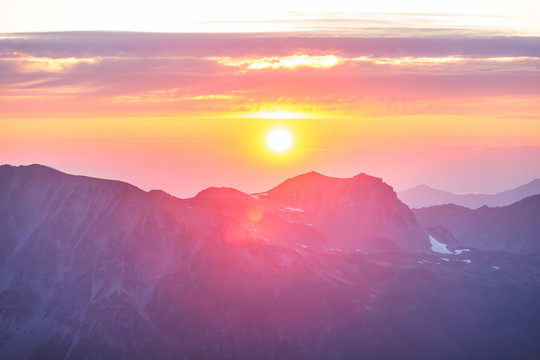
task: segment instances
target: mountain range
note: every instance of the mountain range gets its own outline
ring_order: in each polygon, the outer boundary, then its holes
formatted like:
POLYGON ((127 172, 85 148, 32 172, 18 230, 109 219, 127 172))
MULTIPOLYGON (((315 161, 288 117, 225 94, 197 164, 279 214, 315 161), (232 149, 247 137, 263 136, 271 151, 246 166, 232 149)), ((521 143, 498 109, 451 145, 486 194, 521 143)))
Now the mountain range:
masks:
POLYGON ((124 182, 69 175, 41 165, 0 167, 0 359, 437 359, 536 359, 540 353, 540 267, 538 217, 539 196, 499 209, 442 211, 438 207, 411 211, 382 179, 363 174, 347 179, 332 178, 313 172, 292 178, 265 192, 249 195, 231 188, 209 188, 189 199, 179 199, 158 190, 146 192, 124 182), (506 223, 509 230, 505 236, 496 236, 506 223))
POLYGON ((509 205, 532 195, 540 194, 540 179, 536 179, 526 184, 513 189, 493 194, 455 194, 451 192, 436 189, 432 188, 427 185, 421 185, 405 190, 398 192, 398 198, 411 208, 419 208, 432 206, 436 205, 453 204, 475 209, 483 206, 496 207, 509 205))
POLYGON ((413 210, 415 216, 425 228, 444 227, 461 243, 479 249, 493 251, 505 251, 522 254, 540 253, 540 195, 533 195, 508 206, 492 208, 485 206, 475 210, 453 204, 441 205, 413 210))

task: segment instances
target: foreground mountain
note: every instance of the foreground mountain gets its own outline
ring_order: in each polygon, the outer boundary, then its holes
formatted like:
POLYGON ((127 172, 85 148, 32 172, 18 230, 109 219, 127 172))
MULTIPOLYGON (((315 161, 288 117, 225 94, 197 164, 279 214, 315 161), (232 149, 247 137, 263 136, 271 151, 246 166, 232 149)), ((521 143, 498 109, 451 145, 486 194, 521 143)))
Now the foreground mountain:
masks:
POLYGON ((540 351, 537 339, 540 333, 540 257, 474 250, 444 254, 432 251, 435 236, 443 236, 444 232, 421 233, 415 218, 382 180, 363 175, 350 179, 335 179, 312 173, 293 178, 266 193, 248 195, 229 188, 209 188, 191 199, 180 200, 160 191, 144 192, 126 183, 69 175, 37 165, 25 167, 0 166, 0 359, 347 359, 370 358, 377 359, 536 358, 540 351), (387 246, 373 245, 379 231, 387 246))
POLYGON ((422 185, 409 189, 398 192, 398 198, 411 208, 417 208, 428 207, 437 205, 452 204, 458 205, 474 209, 484 206, 494 207, 510 205, 529 196, 540 194, 540 179, 536 179, 531 182, 511 190, 501 192, 494 194, 456 194, 449 192, 432 188, 426 185, 422 185))
POLYGON ((519 254, 527 254, 540 253, 540 194, 523 199, 509 206, 492 208, 485 206, 475 210, 460 206, 451 204, 413 210, 416 217, 425 227, 430 228, 441 226, 450 232, 459 242, 463 246, 468 246, 483 250, 496 251, 507 251, 519 254))
POLYGON ((288 180, 266 193, 261 199, 289 205, 285 209, 292 210, 292 214, 300 221, 304 219, 308 221, 328 239, 331 246, 346 251, 361 250, 367 252, 385 250, 428 251, 428 237, 406 205, 399 201, 393 189, 380 179, 363 174, 347 179, 332 178, 312 172, 288 180))

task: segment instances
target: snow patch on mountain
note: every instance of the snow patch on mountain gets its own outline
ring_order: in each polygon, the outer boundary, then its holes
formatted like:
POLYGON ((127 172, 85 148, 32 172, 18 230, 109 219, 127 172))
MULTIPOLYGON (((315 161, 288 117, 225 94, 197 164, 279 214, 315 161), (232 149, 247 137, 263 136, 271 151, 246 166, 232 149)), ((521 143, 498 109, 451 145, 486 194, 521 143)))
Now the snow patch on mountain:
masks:
POLYGON ((256 200, 260 200, 258 199, 262 196, 268 196, 268 193, 259 193, 257 194, 251 194, 250 197, 256 200))
POLYGON ((284 207, 286 208, 280 210, 285 211, 301 212, 304 212, 304 210, 299 208, 288 207, 284 207))
POLYGON ((429 235, 429 238, 431 246, 431 250, 435 252, 446 254, 455 254, 447 248, 447 245, 440 242, 431 235, 429 235))

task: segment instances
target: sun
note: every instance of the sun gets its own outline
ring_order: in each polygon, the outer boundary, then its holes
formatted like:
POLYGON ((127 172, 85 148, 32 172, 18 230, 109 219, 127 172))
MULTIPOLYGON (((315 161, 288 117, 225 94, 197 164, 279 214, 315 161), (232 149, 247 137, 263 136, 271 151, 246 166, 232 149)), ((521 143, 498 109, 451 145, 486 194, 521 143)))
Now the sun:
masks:
POLYGON ((287 129, 283 128, 275 128, 269 132, 266 138, 266 144, 273 152, 278 153, 283 153, 290 149, 293 144, 293 136, 291 132, 287 129))

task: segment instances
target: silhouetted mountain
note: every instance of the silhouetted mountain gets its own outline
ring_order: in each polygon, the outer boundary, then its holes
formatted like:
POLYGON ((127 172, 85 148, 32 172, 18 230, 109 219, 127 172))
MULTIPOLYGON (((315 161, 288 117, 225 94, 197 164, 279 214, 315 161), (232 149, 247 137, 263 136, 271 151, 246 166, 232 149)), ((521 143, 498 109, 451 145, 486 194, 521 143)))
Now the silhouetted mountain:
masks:
POLYGON ((436 206, 413 210, 419 222, 427 227, 441 226, 448 230, 459 242, 463 246, 468 246, 483 250, 497 251, 501 250, 524 254, 540 253, 540 195, 534 195, 508 206, 492 208, 485 206, 475 210, 452 204, 436 206))
POLYGON ((441 190, 434 189, 426 185, 422 185, 399 192, 398 198, 411 208, 419 208, 432 206, 436 205, 453 204, 459 205, 474 209, 484 206, 494 207, 499 206, 506 206, 532 195, 540 194, 540 179, 536 179, 531 182, 511 190, 501 192, 494 194, 456 194, 441 190))
MULTIPOLYGON (((190 199, 178 199, 160 191, 146 192, 122 182, 67 175, 53 169, 35 165, 24 167, 0 166, 0 359, 378 359, 535 358, 540 352, 539 257, 472 250, 447 254, 433 252, 425 234, 411 239, 420 227, 409 210, 397 200, 391 188, 380 180, 362 174, 351 179, 335 179, 312 173, 293 178, 265 193, 250 195, 228 188, 209 188, 190 199), (380 250, 371 243, 377 231, 393 243, 392 251, 380 250), (340 227, 349 227, 353 237, 340 227)), ((447 243, 453 238, 441 228, 430 230, 430 234, 447 243)))

